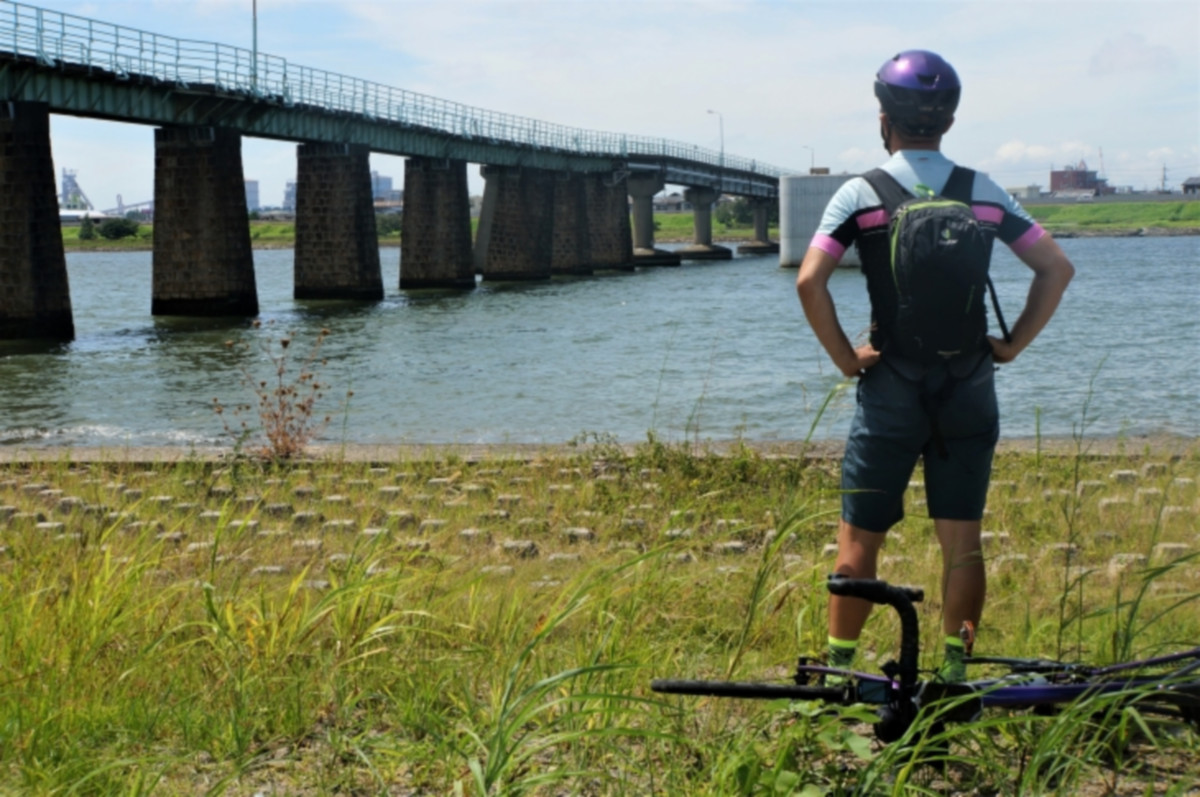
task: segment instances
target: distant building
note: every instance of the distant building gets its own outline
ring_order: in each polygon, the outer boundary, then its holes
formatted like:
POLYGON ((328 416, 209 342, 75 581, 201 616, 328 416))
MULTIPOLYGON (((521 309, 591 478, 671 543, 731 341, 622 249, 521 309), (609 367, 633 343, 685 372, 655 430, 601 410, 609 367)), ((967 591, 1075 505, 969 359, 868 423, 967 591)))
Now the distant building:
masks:
POLYGON ((296 182, 292 181, 285 182, 285 190, 282 208, 285 211, 294 212, 296 209, 296 182))
POLYGON ((1200 176, 1187 178, 1182 185, 1183 193, 1187 195, 1200 194, 1200 176))
POLYGON ((256 180, 245 180, 245 190, 247 207, 248 211, 253 212, 258 211, 260 207, 259 188, 259 182, 256 180))
POLYGON ((375 171, 371 171, 372 192, 372 196, 377 199, 383 199, 387 200, 393 191, 393 177, 382 175, 375 171))
POLYGON ((692 210, 692 206, 678 191, 667 195, 660 195, 653 197, 652 202, 653 212, 672 213, 683 212, 692 210))
POLYGON ((1018 201, 1036 199, 1041 196, 1041 187, 1037 184, 1020 187, 1014 187, 1006 188, 1006 190, 1012 197, 1018 201))
POLYGON ((1050 191, 1054 193, 1069 191, 1073 192, 1088 191, 1096 195, 1112 193, 1108 186, 1106 178, 1099 178, 1096 171, 1088 170, 1085 161, 1080 161, 1076 166, 1069 165, 1060 170, 1051 170, 1050 191))

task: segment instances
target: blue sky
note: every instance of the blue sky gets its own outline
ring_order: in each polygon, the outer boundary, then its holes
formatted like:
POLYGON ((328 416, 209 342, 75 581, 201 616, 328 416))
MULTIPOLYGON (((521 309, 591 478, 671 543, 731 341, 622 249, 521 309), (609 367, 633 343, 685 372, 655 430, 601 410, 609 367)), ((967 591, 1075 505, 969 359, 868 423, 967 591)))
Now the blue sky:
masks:
MULTIPOLYGON (((1200 171, 1200 3, 1151 0, 1125 2, 914 0, 904 4, 842 0, 838 3, 743 0, 258 0, 258 49, 303 64, 476 106, 583 128, 669 138, 718 149, 720 110, 727 151, 787 168, 806 169, 811 162, 842 173, 865 170, 883 158, 871 87, 874 74, 885 59, 905 48, 935 49, 955 65, 965 88, 956 123, 943 145, 947 154, 1011 187, 1049 183, 1049 170, 1082 161, 1117 185, 1154 190, 1165 176, 1169 187, 1200 171)), ((151 128, 55 116, 52 125, 56 168, 73 168, 92 201, 100 207, 151 199, 153 182, 153 136, 151 128)), ((31 5, 169 35, 250 47, 252 0, 42 0, 31 5)), ((246 178, 259 179, 263 204, 281 203, 284 183, 294 176, 295 145, 247 139, 243 148, 246 178)), ((403 164, 400 158, 373 155, 373 167, 402 183, 403 164)), ((472 168, 472 190, 483 184, 472 168)))

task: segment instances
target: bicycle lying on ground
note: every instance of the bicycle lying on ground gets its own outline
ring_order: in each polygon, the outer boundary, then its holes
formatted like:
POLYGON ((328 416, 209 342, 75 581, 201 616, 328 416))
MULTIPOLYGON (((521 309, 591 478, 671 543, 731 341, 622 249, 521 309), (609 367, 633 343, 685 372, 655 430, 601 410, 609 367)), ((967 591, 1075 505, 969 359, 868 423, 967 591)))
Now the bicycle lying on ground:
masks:
POLYGON ((833 574, 827 582, 828 591, 837 596, 858 598, 893 607, 901 619, 900 659, 883 665, 881 675, 828 667, 801 657, 791 683, 740 682, 666 679, 653 681, 650 688, 658 693, 716 697, 806 701, 819 701, 832 705, 876 705, 875 737, 885 743, 897 741, 907 732, 924 709, 936 708, 936 722, 970 722, 988 708, 1029 709, 1042 713, 1094 696, 1109 696, 1119 700, 1126 699, 1144 713, 1166 714, 1200 727, 1200 647, 1166 655, 1102 666, 1037 659, 994 657, 966 657, 967 666, 989 665, 1003 671, 1001 676, 946 684, 934 678, 921 680, 919 668, 919 622, 914 604, 923 600, 922 589, 895 586, 880 580, 852 579, 833 574), (841 680, 841 685, 823 685, 831 675, 841 680))

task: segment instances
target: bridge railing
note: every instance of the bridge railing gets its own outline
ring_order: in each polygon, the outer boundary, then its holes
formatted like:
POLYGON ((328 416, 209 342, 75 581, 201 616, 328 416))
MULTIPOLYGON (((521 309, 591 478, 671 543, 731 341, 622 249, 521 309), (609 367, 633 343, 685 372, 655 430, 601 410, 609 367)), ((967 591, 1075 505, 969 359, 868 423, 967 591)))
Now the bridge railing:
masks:
POLYGON ((236 94, 289 106, 299 105, 358 115, 376 120, 434 130, 460 138, 487 141, 594 156, 627 158, 639 156, 673 158, 720 168, 777 177, 786 171, 754 160, 673 140, 581 129, 473 107, 332 72, 296 65, 279 57, 217 43, 175 38, 14 2, 0 3, 0 49, 51 67, 106 73, 118 80, 150 80, 178 86, 236 94))

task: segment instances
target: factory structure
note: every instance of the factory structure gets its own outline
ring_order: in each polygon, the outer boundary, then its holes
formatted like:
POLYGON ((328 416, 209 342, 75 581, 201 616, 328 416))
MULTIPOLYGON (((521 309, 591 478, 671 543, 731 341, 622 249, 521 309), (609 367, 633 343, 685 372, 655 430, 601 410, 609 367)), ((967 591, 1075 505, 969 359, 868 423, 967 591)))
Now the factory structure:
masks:
POLYGON ((1118 193, 1116 189, 1108 185, 1107 179, 1099 176, 1097 171, 1089 170, 1085 161, 1081 160, 1075 165, 1068 165, 1060 170, 1052 170, 1050 174, 1050 193, 1056 196, 1069 196, 1080 195, 1100 196, 1118 193))

